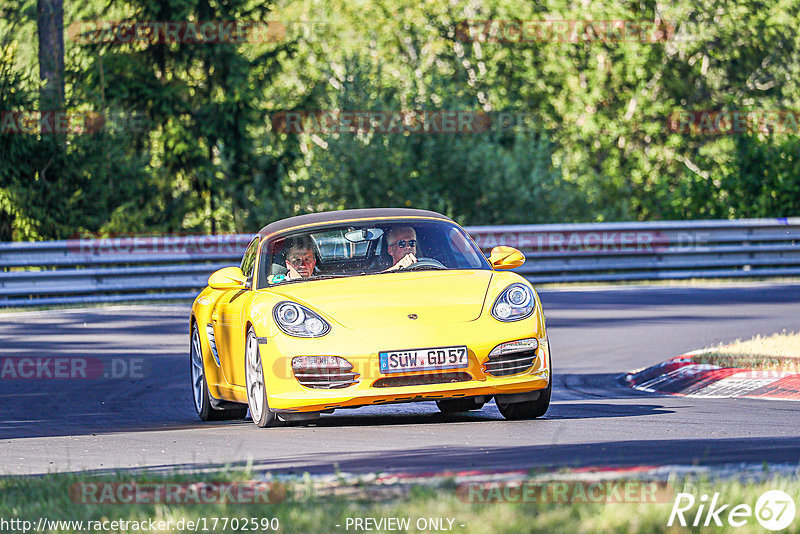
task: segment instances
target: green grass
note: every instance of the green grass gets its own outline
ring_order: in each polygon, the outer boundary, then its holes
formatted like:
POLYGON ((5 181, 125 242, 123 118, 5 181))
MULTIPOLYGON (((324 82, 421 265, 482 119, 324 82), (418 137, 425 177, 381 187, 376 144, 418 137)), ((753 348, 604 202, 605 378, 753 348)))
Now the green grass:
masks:
POLYGON ((721 344, 693 357, 694 362, 711 364, 726 367, 760 370, 800 371, 800 333, 784 332, 766 336, 758 335, 746 340, 739 339, 729 344, 721 344))
MULTIPOLYGON (((205 520, 210 532, 233 532, 231 523, 224 529, 219 521, 214 531, 208 522, 215 518, 267 518, 278 518, 281 533, 317 533, 346 532, 347 518, 410 518, 412 527, 406 532, 420 532, 414 525, 419 518, 454 518, 453 532, 468 534, 504 533, 513 534, 544 532, 581 532, 594 533, 621 532, 644 533, 697 531, 719 532, 730 531, 732 527, 699 529, 666 526, 672 507, 672 498, 658 503, 563 503, 541 502, 485 504, 467 502, 463 492, 458 493, 451 479, 433 487, 404 487, 380 485, 337 483, 320 486, 301 480, 276 487, 274 495, 287 495, 286 500, 269 504, 118 504, 114 505, 78 504, 69 495, 74 483, 107 481, 144 483, 207 481, 245 481, 250 479, 251 473, 229 471, 215 474, 185 474, 162 477, 152 475, 91 477, 80 474, 62 474, 37 477, 16 477, 0 478, 0 518, 17 518, 37 521, 39 517, 58 520, 138 520, 150 519, 176 522, 205 520)), ((754 506, 758 497, 767 490, 780 489, 792 495, 799 508, 800 484, 796 478, 776 477, 756 482, 669 479, 673 494, 686 490, 699 499, 701 494, 720 492, 719 502, 754 506)), ((753 516, 745 526, 735 529, 736 533, 765 532, 753 516)), ((800 517, 782 532, 800 532, 800 517)), ((690 523, 697 510, 696 506, 686 516, 690 523)), ((50 532, 79 532, 75 529, 66 528, 50 532)), ((392 532, 378 529, 370 532, 392 532)))

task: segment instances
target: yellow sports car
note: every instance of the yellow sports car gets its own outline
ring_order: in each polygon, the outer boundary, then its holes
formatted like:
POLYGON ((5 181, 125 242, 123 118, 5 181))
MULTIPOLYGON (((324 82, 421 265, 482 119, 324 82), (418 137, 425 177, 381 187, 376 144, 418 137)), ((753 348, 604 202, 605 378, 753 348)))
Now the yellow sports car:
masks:
POLYGON ((407 209, 366 209, 330 212, 294 217, 267 225, 250 241, 239 267, 226 267, 214 273, 193 304, 190 320, 190 364, 194 404, 201 420, 245 418, 248 406, 253 421, 262 428, 278 422, 307 419, 338 409, 406 402, 435 401, 442 412, 474 411, 493 398, 506 419, 534 418, 545 414, 550 403, 552 380, 549 347, 541 301, 530 283, 515 273, 502 271, 523 265, 523 253, 509 247, 494 247, 488 260, 464 230, 450 219, 435 212, 407 209))

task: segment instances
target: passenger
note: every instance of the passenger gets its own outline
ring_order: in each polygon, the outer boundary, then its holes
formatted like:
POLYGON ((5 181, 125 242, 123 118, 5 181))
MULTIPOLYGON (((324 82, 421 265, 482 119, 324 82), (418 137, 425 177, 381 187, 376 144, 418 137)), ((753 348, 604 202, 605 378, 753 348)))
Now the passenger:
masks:
POLYGON ((410 227, 392 227, 387 233, 387 241, 388 251, 392 258, 394 265, 385 271, 389 271, 406 268, 417 262, 416 254, 417 250, 416 247, 417 243, 415 230, 410 227))
POLYGON ((287 240, 286 245, 286 265, 288 272, 285 278, 291 280, 313 276, 316 262, 313 244, 309 236, 297 236, 287 240))

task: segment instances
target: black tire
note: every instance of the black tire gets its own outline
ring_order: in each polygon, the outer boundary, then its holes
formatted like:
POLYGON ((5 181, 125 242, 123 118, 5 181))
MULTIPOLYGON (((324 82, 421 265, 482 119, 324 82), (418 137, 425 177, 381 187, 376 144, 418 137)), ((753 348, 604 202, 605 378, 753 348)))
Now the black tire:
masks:
POLYGON ((445 399, 436 401, 437 406, 442 413, 455 413, 481 409, 485 403, 476 403, 473 398, 460 398, 458 399, 445 399))
POLYGON ((551 381, 545 389, 541 390, 539 398, 535 400, 511 403, 503 403, 496 400, 496 404, 503 417, 508 420, 519 420, 532 419, 540 417, 546 413, 549 407, 552 388, 552 374, 551 381))
POLYGON ((497 408, 506 420, 521 420, 538 418, 544 415, 548 410, 550 403, 552 389, 553 377, 551 359, 548 354, 548 359, 550 374, 550 379, 547 387, 541 390, 539 396, 536 400, 511 403, 503 403, 496 400, 497 408))
POLYGON ((203 365, 203 355, 200 346, 199 330, 197 324, 194 324, 190 341, 190 376, 192 380, 193 403, 200 419, 204 421, 215 421, 241 419, 246 418, 247 406, 239 406, 231 408, 218 409, 213 407, 209 393, 203 365), (195 363, 199 363, 199 368, 196 367, 195 363), (196 349, 200 351, 195 355, 196 349), (196 384, 199 379, 200 384, 196 384))
POLYGON ((245 367, 248 404, 253 422, 261 428, 278 425, 278 419, 275 413, 269 407, 266 391, 266 382, 257 339, 254 330, 251 326, 247 333, 245 352, 245 367), (256 383, 260 380, 260 386, 256 383))

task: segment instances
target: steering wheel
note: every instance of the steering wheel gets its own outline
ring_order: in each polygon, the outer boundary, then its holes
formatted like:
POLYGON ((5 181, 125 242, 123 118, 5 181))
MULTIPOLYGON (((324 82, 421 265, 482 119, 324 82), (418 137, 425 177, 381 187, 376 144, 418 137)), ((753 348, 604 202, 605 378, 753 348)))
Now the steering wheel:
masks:
POLYGON ((416 262, 407 267, 403 268, 403 270, 411 270, 419 268, 447 269, 447 267, 437 260, 432 258, 420 257, 422 258, 418 258, 416 262))

